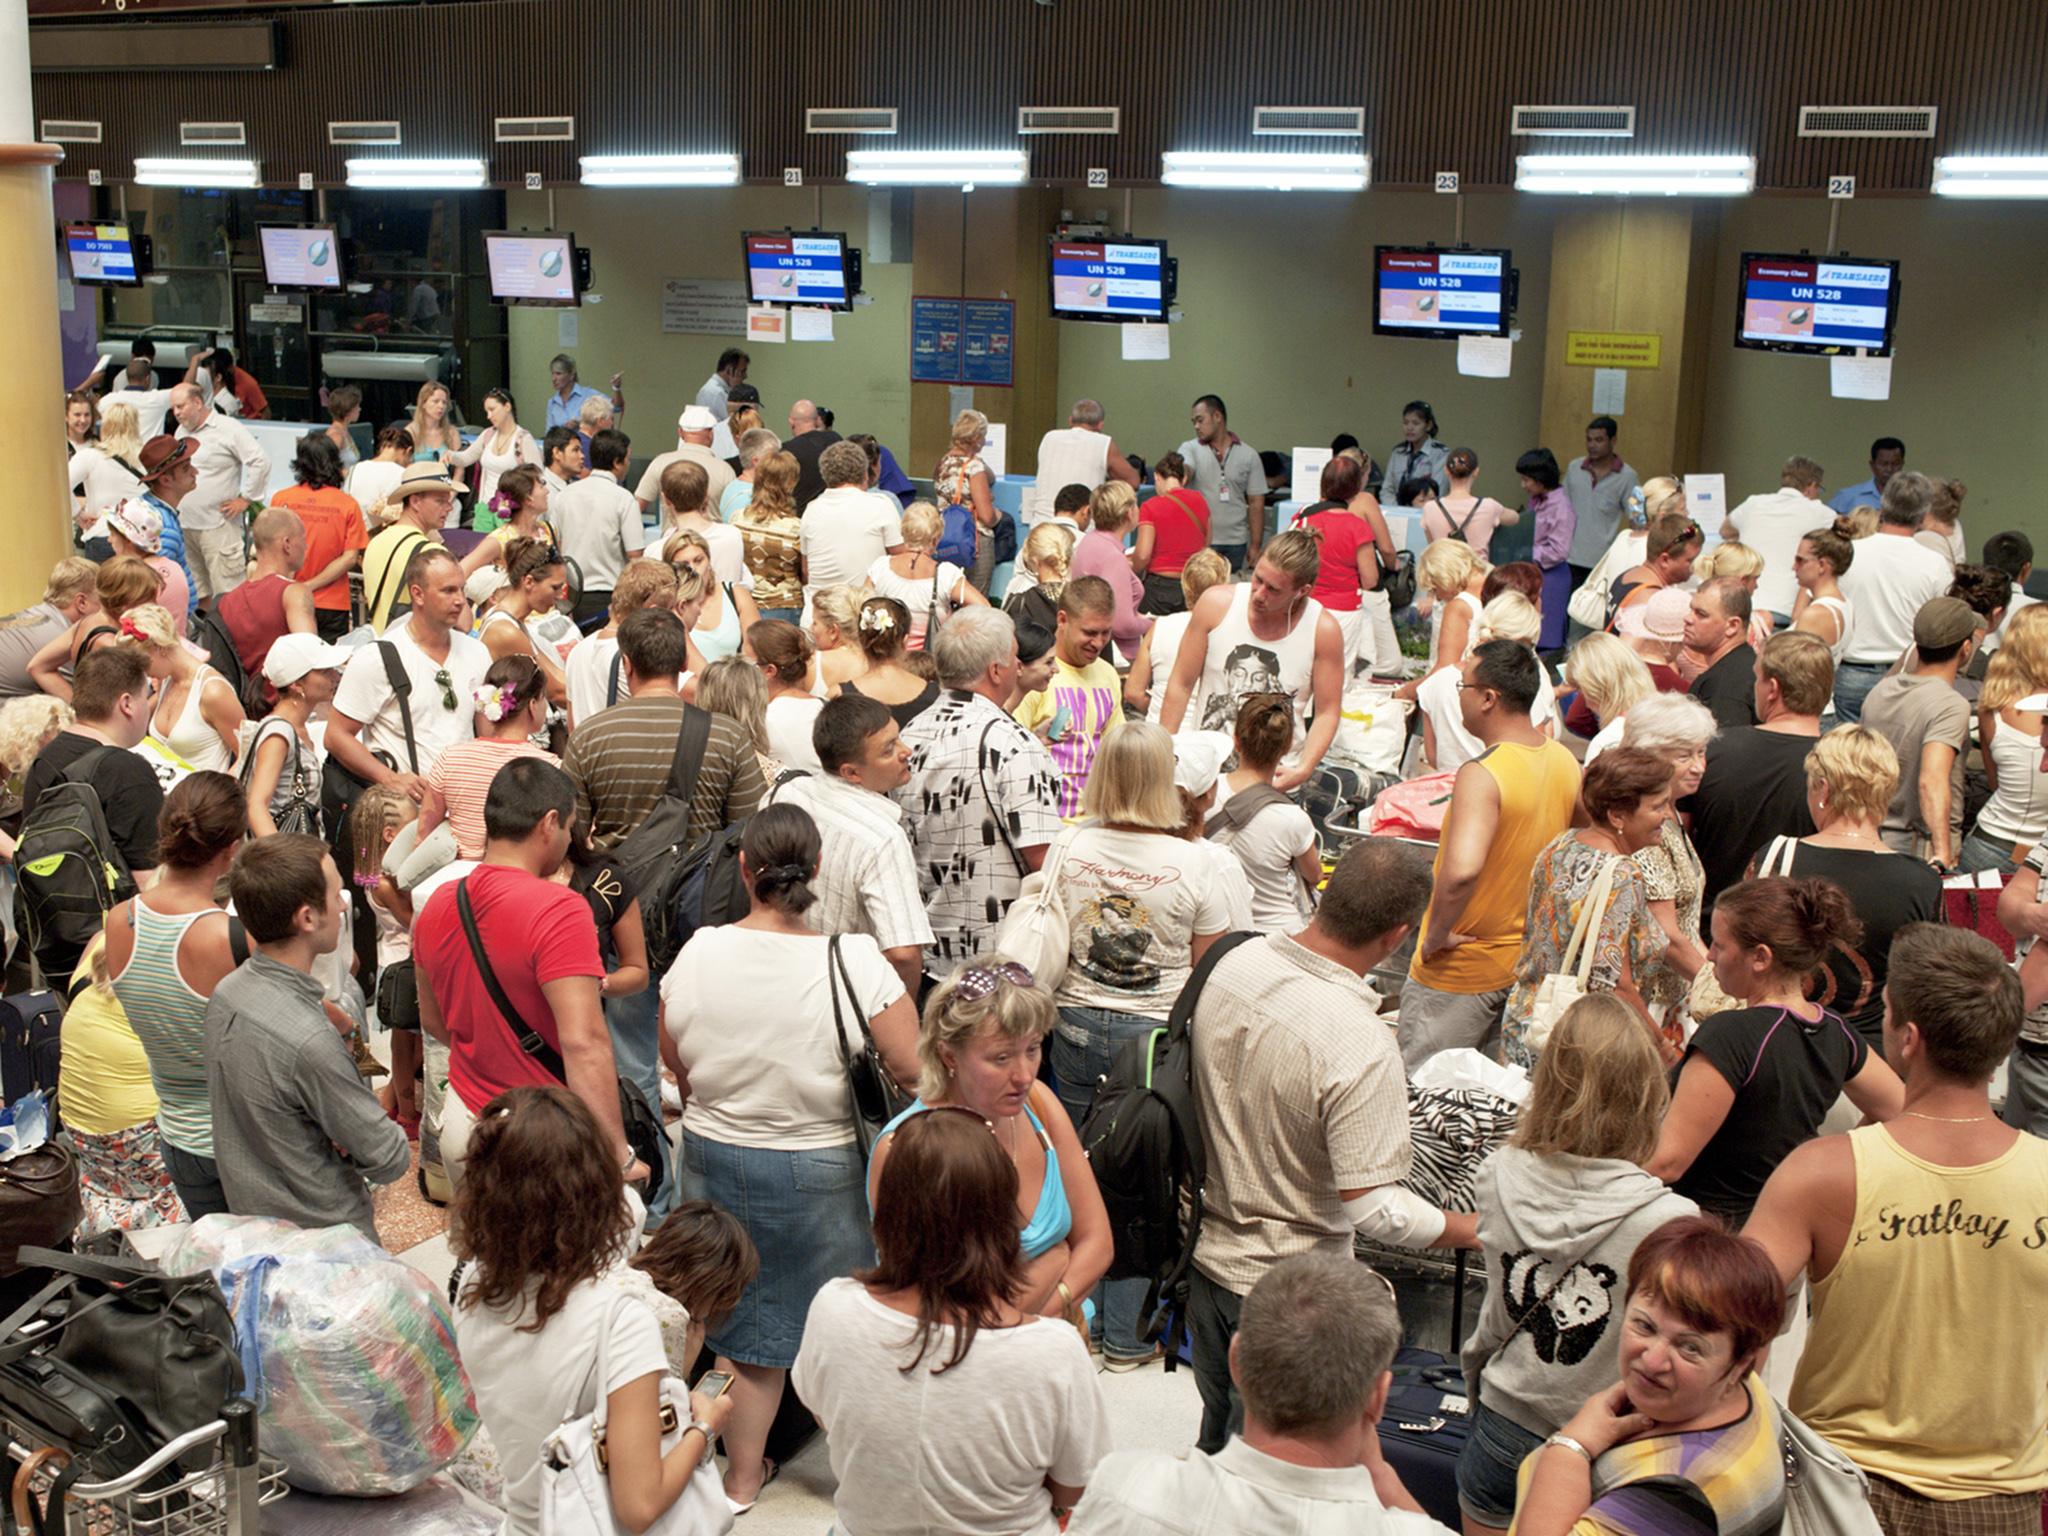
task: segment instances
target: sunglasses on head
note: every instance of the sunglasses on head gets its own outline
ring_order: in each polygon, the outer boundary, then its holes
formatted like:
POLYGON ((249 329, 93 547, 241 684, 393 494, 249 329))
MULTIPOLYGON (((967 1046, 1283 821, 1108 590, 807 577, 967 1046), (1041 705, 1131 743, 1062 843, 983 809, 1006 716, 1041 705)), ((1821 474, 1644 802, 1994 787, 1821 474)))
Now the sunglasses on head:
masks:
POLYGON ((1014 961, 1000 961, 989 965, 977 965, 962 971, 955 981, 955 995, 971 1001, 979 1001, 989 996, 1003 983, 1022 988, 1032 988, 1036 981, 1029 969, 1014 961))

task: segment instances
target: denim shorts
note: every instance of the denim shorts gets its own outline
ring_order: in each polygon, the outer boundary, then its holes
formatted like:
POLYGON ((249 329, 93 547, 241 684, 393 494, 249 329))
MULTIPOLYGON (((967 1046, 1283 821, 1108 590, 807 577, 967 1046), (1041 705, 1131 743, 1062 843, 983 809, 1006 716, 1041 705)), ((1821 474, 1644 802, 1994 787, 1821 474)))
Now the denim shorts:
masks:
POLYGON ((765 1149, 720 1143, 684 1132, 680 1163, 682 1197, 710 1199, 731 1212, 745 1227, 759 1254, 760 1269, 732 1312, 706 1340, 715 1353, 745 1364, 785 1369, 794 1364, 810 1304, 826 1282, 874 1263, 865 1192, 866 1163, 855 1144, 808 1150, 765 1149))
POLYGON ((1470 1435, 1460 1453, 1456 1468, 1456 1483, 1460 1507, 1465 1515, 1483 1524, 1505 1528, 1511 1524, 1516 1507, 1518 1475, 1521 1462, 1541 1447, 1545 1438, 1475 1402, 1470 1435))

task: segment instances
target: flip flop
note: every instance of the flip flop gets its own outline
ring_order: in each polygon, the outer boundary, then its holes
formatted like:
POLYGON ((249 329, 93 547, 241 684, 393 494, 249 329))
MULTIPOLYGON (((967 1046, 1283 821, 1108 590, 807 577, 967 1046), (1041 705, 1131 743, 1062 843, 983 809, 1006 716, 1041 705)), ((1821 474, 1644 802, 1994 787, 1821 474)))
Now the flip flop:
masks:
MULTIPOLYGON (((744 1515, 752 1510, 760 1497, 759 1491, 754 1499, 743 1504, 727 1496, 727 1502, 730 1513, 736 1518, 744 1515)), ((761 1486, 761 1492, 774 1481, 780 1470, 780 1464, 764 1456, 763 1463, 766 1469, 761 1486)))

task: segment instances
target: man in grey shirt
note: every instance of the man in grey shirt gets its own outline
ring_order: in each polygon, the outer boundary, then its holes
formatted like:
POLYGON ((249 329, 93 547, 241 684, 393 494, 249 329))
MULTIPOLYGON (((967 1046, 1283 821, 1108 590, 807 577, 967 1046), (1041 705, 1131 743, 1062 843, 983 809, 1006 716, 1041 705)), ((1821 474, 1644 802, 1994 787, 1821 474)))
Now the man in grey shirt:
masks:
POLYGON ((350 1223, 373 1242, 378 1240, 368 1183, 387 1184, 402 1178, 411 1167, 410 1142, 363 1082, 323 1003, 322 985, 311 975, 314 961, 337 948, 343 927, 342 879, 321 840, 300 834, 278 834, 245 844, 229 877, 234 907, 255 947, 251 957, 217 985, 207 1005, 204 1040, 216 1159, 229 1208, 234 1214, 277 1217, 310 1229, 350 1223))
POLYGON ((1612 417, 1598 416, 1587 425, 1585 455, 1570 462, 1562 482, 1575 512, 1575 524, 1567 558, 1576 591, 1599 563, 1621 528, 1627 494, 1640 483, 1634 470, 1623 461, 1614 447, 1619 428, 1612 417))
POLYGON ((1205 497, 1210 509, 1210 545, 1237 570, 1248 570, 1257 562, 1265 540, 1265 477, 1259 454, 1229 430, 1224 402, 1214 394, 1201 396, 1191 407, 1191 421, 1197 435, 1180 446, 1179 452, 1189 467, 1188 483, 1205 497))

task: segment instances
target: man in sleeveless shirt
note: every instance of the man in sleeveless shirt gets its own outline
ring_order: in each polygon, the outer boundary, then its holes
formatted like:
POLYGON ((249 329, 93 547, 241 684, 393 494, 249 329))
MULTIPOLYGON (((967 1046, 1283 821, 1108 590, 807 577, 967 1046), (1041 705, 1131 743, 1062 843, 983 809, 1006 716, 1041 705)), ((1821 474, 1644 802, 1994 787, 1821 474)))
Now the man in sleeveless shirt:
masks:
POLYGON ((1970 931, 1917 923, 1901 930, 1890 952, 1883 1034, 1885 1054, 1905 1083, 1904 1109, 1887 1123, 1810 1141, 1790 1154, 1768 1183, 1744 1232, 1767 1248, 1788 1284, 1804 1274, 1812 1279, 1812 1326, 1787 1403, 1869 1474, 1871 1506, 1888 1536, 2035 1536, 2048 1463, 2048 1143, 2003 1124, 1993 1115, 1988 1084, 2021 1032, 2022 983, 1991 943, 1970 931))
POLYGON ((1049 515, 1054 495, 1069 484, 1083 484, 1092 492, 1110 479, 1137 486, 1141 483, 1137 472, 1104 428, 1105 412, 1098 401, 1084 398, 1076 401, 1070 411, 1067 427, 1046 432, 1038 445, 1035 478, 1025 494, 1024 521, 1032 527, 1049 515))
MULTIPOLYGON (((306 534, 300 518, 287 508, 271 507, 259 514, 252 524, 253 558, 243 582, 220 598, 216 610, 232 641, 245 675, 258 676, 273 642, 287 632, 314 634, 317 620, 312 590, 295 576, 305 557, 306 534)), ((274 697, 274 691, 266 688, 266 697, 274 697)))

